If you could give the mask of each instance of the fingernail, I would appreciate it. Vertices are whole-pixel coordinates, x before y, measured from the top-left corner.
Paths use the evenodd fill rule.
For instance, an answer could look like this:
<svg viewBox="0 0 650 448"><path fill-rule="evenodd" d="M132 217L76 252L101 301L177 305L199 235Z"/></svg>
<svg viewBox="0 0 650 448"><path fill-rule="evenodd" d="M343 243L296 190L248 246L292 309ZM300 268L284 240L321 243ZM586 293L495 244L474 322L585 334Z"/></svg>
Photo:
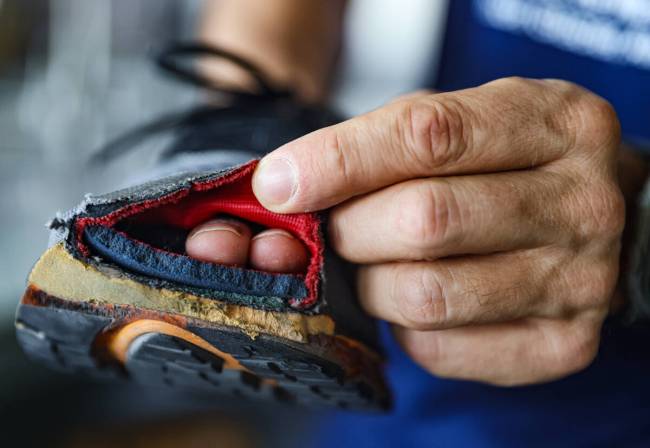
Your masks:
<svg viewBox="0 0 650 448"><path fill-rule="evenodd" d="M293 235L290 233L284 230L280 229L275 229L271 230L263 231L252 238L252 240L254 240L275 236L282 236L288 238L295 239Z"/></svg>
<svg viewBox="0 0 650 448"><path fill-rule="evenodd" d="M216 232L223 231L232 233L238 236L242 236L242 234L236 227L226 223L222 221L213 221L206 224L200 228L194 231L190 234L188 239L192 239L201 234L209 232Z"/></svg>
<svg viewBox="0 0 650 448"><path fill-rule="evenodd" d="M253 181L253 188L256 195L262 203L270 205L281 205L289 201L294 194L297 187L297 178L295 169L291 163L286 159L279 157L269 159L263 159L255 173Z"/></svg>

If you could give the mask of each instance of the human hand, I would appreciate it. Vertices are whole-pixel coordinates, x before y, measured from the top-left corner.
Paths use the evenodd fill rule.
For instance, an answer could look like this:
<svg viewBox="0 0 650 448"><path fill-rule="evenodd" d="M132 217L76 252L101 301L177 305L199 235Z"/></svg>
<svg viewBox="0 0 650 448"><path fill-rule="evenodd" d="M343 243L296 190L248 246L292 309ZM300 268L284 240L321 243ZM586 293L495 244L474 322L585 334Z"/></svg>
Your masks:
<svg viewBox="0 0 650 448"><path fill-rule="evenodd" d="M415 361L435 375L509 385L532 383L558 378L587 367L597 352L601 325L608 311L618 276L620 238L624 223L624 203L617 181L616 164L620 130L615 112L604 100L570 83L553 80L502 79L473 89L401 99L380 109L308 135L282 147L265 157L254 174L253 189L264 206L281 214L330 208L330 243L342 257L359 264L358 296L368 313L394 323L396 338Z"/></svg>

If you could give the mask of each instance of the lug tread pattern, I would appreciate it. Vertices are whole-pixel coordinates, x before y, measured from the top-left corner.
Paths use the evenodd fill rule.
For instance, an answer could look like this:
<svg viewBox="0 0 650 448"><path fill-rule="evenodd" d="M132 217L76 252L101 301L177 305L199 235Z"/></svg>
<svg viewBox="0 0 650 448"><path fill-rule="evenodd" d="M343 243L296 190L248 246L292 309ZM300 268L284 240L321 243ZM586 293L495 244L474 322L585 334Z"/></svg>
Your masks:
<svg viewBox="0 0 650 448"><path fill-rule="evenodd" d="M214 328L192 327L188 329L234 357L246 370L224 369L224 360L212 353L181 339L166 334L154 333L142 334L131 343L124 368L99 363L92 353L92 345L97 335L112 322L111 318L93 315L83 312L21 304L16 321L17 339L28 357L59 371L84 373L103 378L128 377L143 384L218 395L228 395L251 401L272 401L311 406L374 411L388 408L388 399L385 390L374 388L362 378L346 379L343 369L335 363L272 338L260 336L254 340L238 332Z"/></svg>

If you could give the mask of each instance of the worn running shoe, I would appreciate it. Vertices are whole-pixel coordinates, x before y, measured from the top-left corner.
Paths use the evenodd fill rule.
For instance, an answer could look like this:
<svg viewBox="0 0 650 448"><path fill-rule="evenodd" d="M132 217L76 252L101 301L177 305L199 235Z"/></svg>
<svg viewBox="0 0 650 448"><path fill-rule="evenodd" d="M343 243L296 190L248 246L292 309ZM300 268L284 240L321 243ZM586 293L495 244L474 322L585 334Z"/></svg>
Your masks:
<svg viewBox="0 0 650 448"><path fill-rule="evenodd" d="M59 370L87 372L98 376L131 378L143 384L305 404L378 411L389 407L389 394L381 373L382 359L378 349L375 324L359 309L354 296L352 269L329 250L323 236L323 216L312 213L281 215L263 209L252 192L251 179L258 158L281 144L337 120L327 109L302 105L288 92L275 90L252 64L226 52L201 45L177 46L163 54L158 63L180 78L209 89L209 82L181 61L188 57L211 56L225 58L247 70L259 86L258 93L226 92L226 105L202 107L157 121L119 139L100 153L96 160L105 161L129 148L152 133L171 129L176 139L162 157L160 171L177 173L102 196L88 195L78 207L51 220L51 244L33 268L15 318L18 341L28 356ZM200 261L187 256L183 245L190 229L221 213L261 226L284 229L302 241L310 256L306 271L295 274L272 273Z"/></svg>

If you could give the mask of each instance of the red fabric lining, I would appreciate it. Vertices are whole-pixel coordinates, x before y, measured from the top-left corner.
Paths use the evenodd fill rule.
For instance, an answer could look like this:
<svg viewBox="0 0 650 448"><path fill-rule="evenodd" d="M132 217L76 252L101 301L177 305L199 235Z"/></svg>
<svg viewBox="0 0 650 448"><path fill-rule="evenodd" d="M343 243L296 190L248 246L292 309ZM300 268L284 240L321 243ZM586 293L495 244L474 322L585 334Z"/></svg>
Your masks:
<svg viewBox="0 0 650 448"><path fill-rule="evenodd" d="M258 160L250 162L224 177L208 182L193 184L191 188L182 190L163 197L126 206L102 217L93 218L89 217L79 218L76 222L76 232L79 250L87 257L90 252L83 242L83 231L86 225L100 225L112 227L120 220L137 215L134 219L144 223L163 223L171 226L180 227L188 230L220 213L227 213L268 227L281 228L294 234L305 244L311 255L305 281L309 295L299 303L299 308L307 308L316 303L320 278L320 270L323 260L323 243L319 229L320 220L317 215L312 213L281 215L269 211L260 205L253 193L251 179ZM290 299L291 305L298 305L297 299Z"/></svg>

